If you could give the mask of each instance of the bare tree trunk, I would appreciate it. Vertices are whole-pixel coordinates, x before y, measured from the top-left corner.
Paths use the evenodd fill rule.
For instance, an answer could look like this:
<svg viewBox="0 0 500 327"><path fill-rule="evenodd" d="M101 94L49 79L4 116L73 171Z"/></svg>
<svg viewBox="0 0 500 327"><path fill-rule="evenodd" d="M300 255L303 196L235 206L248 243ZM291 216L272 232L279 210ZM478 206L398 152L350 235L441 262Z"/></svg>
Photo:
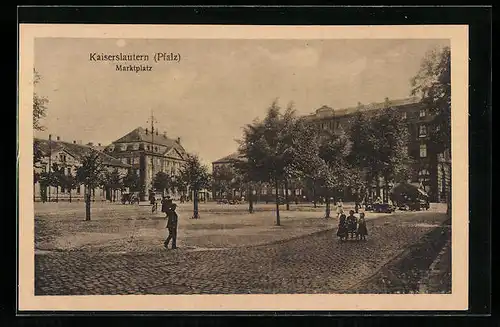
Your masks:
<svg viewBox="0 0 500 327"><path fill-rule="evenodd" d="M330 213L331 213L330 206L330 197L328 191L326 194L326 201L325 214L325 218L331 218Z"/></svg>
<svg viewBox="0 0 500 327"><path fill-rule="evenodd" d="M58 202L59 187L57 185L56 188L56 202Z"/></svg>
<svg viewBox="0 0 500 327"><path fill-rule="evenodd" d="M70 191L72 191L70 187L69 192L69 200L70 204L72 201L72 192Z"/></svg>
<svg viewBox="0 0 500 327"><path fill-rule="evenodd" d="M279 182L277 178L275 180L276 195L275 193L276 207L276 225L279 226L280 226L280 220L279 203Z"/></svg>
<svg viewBox="0 0 500 327"><path fill-rule="evenodd" d="M89 193L87 194L85 194L85 199L86 217L85 221L90 221L91 219L91 194ZM89 190L88 192L90 192Z"/></svg>
<svg viewBox="0 0 500 327"><path fill-rule="evenodd" d="M193 199L193 219L197 219L199 218L198 201L198 190L194 190Z"/></svg>
<svg viewBox="0 0 500 327"><path fill-rule="evenodd" d="M316 193L316 189L314 181L313 184L312 190L313 194L313 202L314 208L317 208Z"/></svg>
<svg viewBox="0 0 500 327"><path fill-rule="evenodd" d="M249 212L251 215L254 211L253 206L253 198L252 189L249 185L248 190L248 194L249 208Z"/></svg>
<svg viewBox="0 0 500 327"><path fill-rule="evenodd" d="M284 181L285 191L285 196L284 194L285 198L286 208L287 211L290 210L289 200L288 193L288 179L285 179Z"/></svg>

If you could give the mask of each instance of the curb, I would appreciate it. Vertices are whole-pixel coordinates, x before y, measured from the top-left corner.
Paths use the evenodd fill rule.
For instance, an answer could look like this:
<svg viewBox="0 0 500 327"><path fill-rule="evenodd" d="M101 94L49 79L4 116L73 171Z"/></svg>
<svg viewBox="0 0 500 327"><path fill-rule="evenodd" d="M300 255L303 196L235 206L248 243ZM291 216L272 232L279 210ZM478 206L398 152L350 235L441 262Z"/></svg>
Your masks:
<svg viewBox="0 0 500 327"><path fill-rule="evenodd" d="M429 270L425 277L419 282L419 293L423 294L427 294L429 293L429 289L430 281L440 275L440 270L435 268L441 261L442 260L445 253L449 248L451 245L451 240L448 240L442 248L436 258L429 267Z"/></svg>

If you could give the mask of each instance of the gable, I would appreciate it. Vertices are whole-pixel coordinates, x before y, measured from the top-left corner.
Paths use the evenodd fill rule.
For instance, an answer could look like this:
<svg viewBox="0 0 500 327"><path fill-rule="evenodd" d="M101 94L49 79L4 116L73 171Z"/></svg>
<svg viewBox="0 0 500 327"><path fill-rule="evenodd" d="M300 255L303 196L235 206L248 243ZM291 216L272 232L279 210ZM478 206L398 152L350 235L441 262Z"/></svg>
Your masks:
<svg viewBox="0 0 500 327"><path fill-rule="evenodd" d="M175 148L171 148L171 149L167 151L164 155L166 157L175 159L180 160L184 160L183 155Z"/></svg>

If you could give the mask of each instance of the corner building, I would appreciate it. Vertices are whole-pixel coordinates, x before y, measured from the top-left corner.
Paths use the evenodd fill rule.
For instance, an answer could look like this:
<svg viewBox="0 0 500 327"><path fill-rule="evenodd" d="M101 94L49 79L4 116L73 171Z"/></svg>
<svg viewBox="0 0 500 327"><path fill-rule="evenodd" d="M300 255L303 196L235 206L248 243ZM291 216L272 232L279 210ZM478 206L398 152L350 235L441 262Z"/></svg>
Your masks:
<svg viewBox="0 0 500 327"><path fill-rule="evenodd" d="M445 202L449 192L449 188L451 161L449 154L437 153L429 139L429 132L435 127L433 123L434 117L417 97L404 99L392 100L387 99L383 102L364 105L360 103L355 107L339 109L334 109L324 105L311 114L303 117L310 123L314 125L319 131L324 129L339 133L347 131L356 112L360 111L370 115L375 115L382 109L386 107L392 107L401 111L406 120L410 138L406 149L409 155L414 161L411 167L411 175L410 182L423 188L429 195L432 202ZM384 189L374 191L371 196L385 198ZM349 199L351 193L346 191L345 198Z"/></svg>
<svg viewBox="0 0 500 327"><path fill-rule="evenodd" d="M152 131L147 128L138 127L129 133L113 142L104 149L104 152L121 161L122 163L130 165L135 173L139 176L142 187L141 197L144 201L148 190L152 189L152 181L155 175L159 172L163 172L175 179L178 175L182 164L186 159L187 153L181 144L180 138L174 139L167 137L166 133L160 133L157 131ZM177 192L172 192L174 197L178 196Z"/></svg>

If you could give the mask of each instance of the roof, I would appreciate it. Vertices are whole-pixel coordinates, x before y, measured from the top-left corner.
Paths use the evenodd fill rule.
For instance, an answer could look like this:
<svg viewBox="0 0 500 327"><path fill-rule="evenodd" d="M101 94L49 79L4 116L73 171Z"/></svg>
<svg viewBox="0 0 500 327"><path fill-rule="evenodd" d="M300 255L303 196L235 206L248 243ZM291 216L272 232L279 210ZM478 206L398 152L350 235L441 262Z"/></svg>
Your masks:
<svg viewBox="0 0 500 327"><path fill-rule="evenodd" d="M146 131L143 127L138 127L130 132L124 136L112 142L113 144L120 143L127 143L144 142L151 143L163 146L164 146L168 149L164 152L167 152L174 148L182 154L187 153L178 140L171 139L164 134L160 134L152 136L151 131ZM132 144L128 146L127 150L133 150Z"/></svg>
<svg viewBox="0 0 500 327"><path fill-rule="evenodd" d="M52 140L49 146L49 140L35 138L33 143L37 145L43 156L48 156L50 152L65 151L76 159L81 161L83 157L93 152L98 154L104 165L111 166L119 167L130 168L131 166L122 162L116 158L113 157L92 147L91 146Z"/></svg>
<svg viewBox="0 0 500 327"><path fill-rule="evenodd" d="M239 152L235 152L218 160L211 163L214 164L219 164L226 163L230 163L236 160L240 160L244 158L243 157Z"/></svg>
<svg viewBox="0 0 500 327"><path fill-rule="evenodd" d="M332 116L345 116L353 114L359 110L364 111L369 111L382 109L388 105L392 107L398 107L408 105L416 104L420 103L420 98L416 97L409 98L390 100L382 102L372 103L366 105L358 104L358 106L350 107L346 108L332 109L325 105L318 109L313 113L305 116L304 118L309 119L314 119L319 117Z"/></svg>

